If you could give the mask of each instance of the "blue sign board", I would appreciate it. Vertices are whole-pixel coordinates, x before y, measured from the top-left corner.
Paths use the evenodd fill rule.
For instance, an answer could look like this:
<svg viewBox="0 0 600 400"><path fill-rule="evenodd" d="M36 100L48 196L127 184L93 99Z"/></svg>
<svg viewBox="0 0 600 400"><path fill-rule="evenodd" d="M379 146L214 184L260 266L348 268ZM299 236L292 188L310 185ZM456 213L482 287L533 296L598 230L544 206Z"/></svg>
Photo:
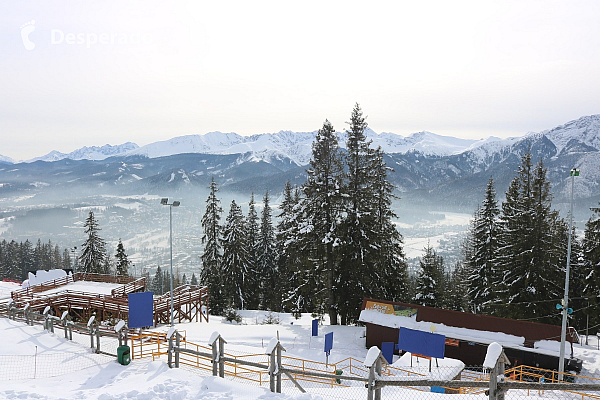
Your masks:
<svg viewBox="0 0 600 400"><path fill-rule="evenodd" d="M401 327L399 331L399 337L398 348L402 350L430 357L439 358L444 358L445 348L445 336L443 335L425 332Z"/></svg>
<svg viewBox="0 0 600 400"><path fill-rule="evenodd" d="M333 332L331 332L326 334L325 335L325 339L324 350L327 355L329 355L331 350L333 347Z"/></svg>
<svg viewBox="0 0 600 400"><path fill-rule="evenodd" d="M141 293L131 293L128 295L129 315L128 328L137 328L150 327L154 325L153 310L153 292L143 292Z"/></svg>
<svg viewBox="0 0 600 400"><path fill-rule="evenodd" d="M313 319L312 322L312 336L318 336L318 319Z"/></svg>
<svg viewBox="0 0 600 400"><path fill-rule="evenodd" d="M381 350L383 357L387 360L389 364L393 363L394 342L382 342L381 346Z"/></svg>

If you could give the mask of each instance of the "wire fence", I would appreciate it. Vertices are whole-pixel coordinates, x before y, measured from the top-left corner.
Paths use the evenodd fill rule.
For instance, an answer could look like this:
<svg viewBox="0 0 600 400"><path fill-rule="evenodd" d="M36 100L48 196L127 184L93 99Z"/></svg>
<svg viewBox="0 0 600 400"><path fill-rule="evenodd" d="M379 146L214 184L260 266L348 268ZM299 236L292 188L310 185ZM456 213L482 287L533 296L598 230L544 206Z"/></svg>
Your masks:
<svg viewBox="0 0 600 400"><path fill-rule="evenodd" d="M232 350L224 351L225 340L219 337L210 347L187 341L176 332L170 341L165 333L146 333L130 336L132 358L145 358L160 359L202 376L218 375L237 382L261 386L277 392L295 395L304 392L327 399L391 399L438 399L451 394L451 399L462 400L493 399L497 400L534 398L575 400L600 399L600 382L597 378L566 374L559 380L556 372L533 367L519 366L511 369L491 370L476 366L467 368L418 366L398 367L380 364L378 370L375 363L369 367L359 360L350 358L329 364L284 355L278 342L269 354L244 352ZM120 342L118 336L93 324L89 326L71 323L69 331L65 331L66 337L82 345L81 351L24 355L0 355L0 380L49 378L77 372L87 368L98 367L114 362ZM65 324L50 325L48 317L33 313L7 313L5 308L0 305L0 314L54 331L57 336L62 336Z"/></svg>

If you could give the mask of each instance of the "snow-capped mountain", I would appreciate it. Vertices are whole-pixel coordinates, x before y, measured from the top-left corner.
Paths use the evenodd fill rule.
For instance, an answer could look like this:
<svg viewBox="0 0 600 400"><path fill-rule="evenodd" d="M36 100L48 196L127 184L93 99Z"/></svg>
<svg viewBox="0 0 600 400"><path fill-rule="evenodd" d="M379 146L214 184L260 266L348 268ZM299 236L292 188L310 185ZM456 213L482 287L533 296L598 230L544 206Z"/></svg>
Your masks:
<svg viewBox="0 0 600 400"><path fill-rule="evenodd" d="M6 156L0 155L0 163L14 164L14 160L11 158Z"/></svg>
<svg viewBox="0 0 600 400"><path fill-rule="evenodd" d="M114 156L122 155L139 147L137 144L131 142L127 142L120 145L111 145L107 144L101 147L95 146L91 146L89 147L85 146L70 153L63 153L56 151L52 151L44 156L25 161L27 162L44 161L50 162L64 159L79 160L102 160Z"/></svg>
<svg viewBox="0 0 600 400"><path fill-rule="evenodd" d="M269 162L274 158L287 157L298 165L307 165L312 155L312 145L317 132L303 132L281 131L280 132L243 136L233 133L210 132L204 135L188 135L150 144L129 152L128 155L143 155L150 158L154 158L186 153L217 154L239 154L252 153L256 158ZM378 134L368 127L365 133L367 138L373 141L372 147L380 146L385 153L404 153L410 151L417 151L424 154L442 156L461 152L477 141L437 135L426 131L411 134L407 137L392 133L385 132ZM340 139L340 147L345 148L346 137L342 132Z"/></svg>

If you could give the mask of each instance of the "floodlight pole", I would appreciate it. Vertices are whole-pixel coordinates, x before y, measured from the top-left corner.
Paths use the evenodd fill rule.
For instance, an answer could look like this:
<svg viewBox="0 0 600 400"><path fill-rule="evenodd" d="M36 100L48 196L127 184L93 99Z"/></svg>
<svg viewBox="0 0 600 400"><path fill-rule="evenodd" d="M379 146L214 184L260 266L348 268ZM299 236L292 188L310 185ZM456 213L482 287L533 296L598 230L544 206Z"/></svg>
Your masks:
<svg viewBox="0 0 600 400"><path fill-rule="evenodd" d="M169 204L168 202L168 198L161 198L161 204L169 206L169 210L170 222L169 224L170 228L170 315L170 324L172 328L174 325L174 315L173 292L173 255L172 232L172 207L176 207L180 205L180 201L174 201Z"/></svg>
<svg viewBox="0 0 600 400"><path fill-rule="evenodd" d="M564 293L564 298L562 302L562 317L561 338L558 374L559 380L563 380L565 351L566 333L567 325L568 303L569 282L570 268L571 244L572 231L573 211L574 181L574 177L579 175L579 170L574 168L570 171L571 181L571 194L570 205L568 241L568 248L566 266L565 288Z"/></svg>

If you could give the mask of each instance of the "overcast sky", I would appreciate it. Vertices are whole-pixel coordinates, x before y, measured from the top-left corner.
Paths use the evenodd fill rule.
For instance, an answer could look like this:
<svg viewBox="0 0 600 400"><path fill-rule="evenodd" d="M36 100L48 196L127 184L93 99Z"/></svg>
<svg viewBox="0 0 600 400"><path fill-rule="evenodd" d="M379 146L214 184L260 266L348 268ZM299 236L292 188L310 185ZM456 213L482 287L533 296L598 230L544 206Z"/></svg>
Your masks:
<svg viewBox="0 0 600 400"><path fill-rule="evenodd" d="M339 132L344 129L355 101L361 104L372 130L407 135L424 129L442 135L470 138L520 136L529 131L541 131L600 110L600 1L450 1L336 2L318 1L286 2L164 1L19 0L0 2L0 154L19 160L41 156L53 150L69 152L86 145L120 144L129 141L142 145L186 134L203 134L211 131L234 132L245 135L283 130L314 131L328 118Z"/></svg>

